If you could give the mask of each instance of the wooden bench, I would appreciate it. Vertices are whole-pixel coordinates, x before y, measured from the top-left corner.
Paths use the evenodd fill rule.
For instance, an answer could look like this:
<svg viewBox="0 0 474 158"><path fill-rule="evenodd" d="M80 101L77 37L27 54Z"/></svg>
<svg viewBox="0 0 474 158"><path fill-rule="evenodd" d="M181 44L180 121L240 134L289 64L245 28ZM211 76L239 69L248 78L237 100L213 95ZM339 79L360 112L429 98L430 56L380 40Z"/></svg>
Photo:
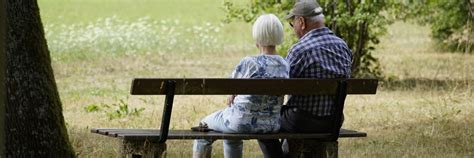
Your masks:
<svg viewBox="0 0 474 158"><path fill-rule="evenodd" d="M342 119L345 97L349 94L375 94L379 80L373 79L243 79L197 78L190 79L170 78L138 78L133 80L131 90L131 95L166 95L160 130L156 129L101 129L103 128L92 129L90 132L122 139L123 143L121 147L121 151L122 157L164 157L166 154L166 140L169 139L274 139L309 139L324 142L331 142L335 144L331 157L337 157L337 138L366 137L366 133L353 130L341 129L336 125L342 123ZM335 107L333 113L334 128L329 133L286 133L264 134L227 134L215 132L196 132L189 130L169 130L170 117L172 113L173 101L174 95L231 95L234 94L275 95L295 94L294 95L335 95ZM209 114L213 112L209 110Z"/></svg>

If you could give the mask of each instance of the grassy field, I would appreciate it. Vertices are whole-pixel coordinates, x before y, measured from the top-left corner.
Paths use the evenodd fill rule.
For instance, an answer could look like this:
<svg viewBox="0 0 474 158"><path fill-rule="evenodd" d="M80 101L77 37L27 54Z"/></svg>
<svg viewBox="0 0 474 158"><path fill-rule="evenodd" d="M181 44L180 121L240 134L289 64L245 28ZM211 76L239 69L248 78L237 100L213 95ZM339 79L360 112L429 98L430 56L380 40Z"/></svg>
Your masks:
<svg viewBox="0 0 474 158"><path fill-rule="evenodd" d="M250 37L250 25L241 23L219 24L224 15L220 8L222 0L177 0L173 1L159 0L62 0L39 0L40 8L53 60L53 67L63 105L64 116L66 120L70 139L78 157L116 157L119 142L106 137L90 134L88 129L98 127L159 128L164 97L132 96L128 94L132 77L228 77L232 69L244 56L257 54ZM383 83L376 96L351 96L347 98L345 111L346 119L344 127L368 132L369 137L360 139L340 139L340 157L474 157L474 110L473 101L474 55L444 52L433 49L434 45L429 36L429 28L408 23L398 22L390 26L388 34L382 38L382 42L374 54L380 59L385 75L394 80ZM186 129L197 124L199 120L208 114L224 107L225 96L177 96L171 123L172 129ZM169 141L168 146L168 157L189 157L192 153L192 141ZM245 157L262 157L256 141L245 141L244 149ZM214 157L222 157L222 146L220 140L214 144Z"/></svg>

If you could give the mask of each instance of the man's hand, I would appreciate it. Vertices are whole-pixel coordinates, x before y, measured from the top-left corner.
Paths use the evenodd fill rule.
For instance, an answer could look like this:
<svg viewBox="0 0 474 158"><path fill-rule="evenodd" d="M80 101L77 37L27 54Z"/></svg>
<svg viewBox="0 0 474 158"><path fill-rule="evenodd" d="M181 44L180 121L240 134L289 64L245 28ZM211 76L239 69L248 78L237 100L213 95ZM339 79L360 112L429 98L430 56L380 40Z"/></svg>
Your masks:
<svg viewBox="0 0 474 158"><path fill-rule="evenodd" d="M227 105L230 107L233 103L233 101L236 95L232 95L228 97L227 100Z"/></svg>

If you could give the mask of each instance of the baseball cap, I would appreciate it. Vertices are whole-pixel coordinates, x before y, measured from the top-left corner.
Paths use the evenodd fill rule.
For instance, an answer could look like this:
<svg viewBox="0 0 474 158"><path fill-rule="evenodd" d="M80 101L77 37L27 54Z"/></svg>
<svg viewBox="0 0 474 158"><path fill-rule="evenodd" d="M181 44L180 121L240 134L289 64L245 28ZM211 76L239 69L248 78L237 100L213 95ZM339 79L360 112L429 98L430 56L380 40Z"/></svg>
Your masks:
<svg viewBox="0 0 474 158"><path fill-rule="evenodd" d="M289 19L295 16L314 16L318 15L322 13L322 9L318 3L314 0L298 0L285 18L285 19Z"/></svg>

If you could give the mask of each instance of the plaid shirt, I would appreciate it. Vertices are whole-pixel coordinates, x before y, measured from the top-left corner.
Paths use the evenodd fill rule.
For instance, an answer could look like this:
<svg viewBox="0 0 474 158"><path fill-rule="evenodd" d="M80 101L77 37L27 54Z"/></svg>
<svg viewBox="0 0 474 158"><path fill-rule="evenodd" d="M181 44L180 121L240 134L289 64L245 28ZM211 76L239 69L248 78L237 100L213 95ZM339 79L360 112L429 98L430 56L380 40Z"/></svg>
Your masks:
<svg viewBox="0 0 474 158"><path fill-rule="evenodd" d="M349 78L351 73L352 55L351 51L343 40L336 36L332 31L325 27L312 30L303 36L289 51L286 59L290 66L290 78L319 78L323 79L328 78ZM334 103L334 96L322 95L309 95L303 96L297 95L289 96L289 99L286 105L296 106L300 109L311 113L316 116L328 116L332 114L332 107Z"/></svg>

